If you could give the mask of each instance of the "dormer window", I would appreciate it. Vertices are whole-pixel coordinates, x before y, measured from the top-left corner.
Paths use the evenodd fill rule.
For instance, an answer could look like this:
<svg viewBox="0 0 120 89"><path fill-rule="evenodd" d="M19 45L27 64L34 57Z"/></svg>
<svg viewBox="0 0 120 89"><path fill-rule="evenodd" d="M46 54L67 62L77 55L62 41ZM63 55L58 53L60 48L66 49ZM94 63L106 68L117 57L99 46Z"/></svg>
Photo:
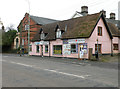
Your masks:
<svg viewBox="0 0 120 89"><path fill-rule="evenodd" d="M45 34L43 33L41 33L41 39L42 41L45 37Z"/></svg>
<svg viewBox="0 0 120 89"><path fill-rule="evenodd" d="M56 38L61 38L61 30L59 28L56 33Z"/></svg>

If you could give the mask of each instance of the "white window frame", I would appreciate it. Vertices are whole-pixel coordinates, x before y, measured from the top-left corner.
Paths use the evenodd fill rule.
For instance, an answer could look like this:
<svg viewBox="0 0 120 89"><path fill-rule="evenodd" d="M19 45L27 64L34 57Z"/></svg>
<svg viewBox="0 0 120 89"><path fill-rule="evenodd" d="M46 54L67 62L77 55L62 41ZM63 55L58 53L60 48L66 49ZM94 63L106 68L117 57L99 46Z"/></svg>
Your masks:
<svg viewBox="0 0 120 89"><path fill-rule="evenodd" d="M27 23L25 26L25 30L29 30L29 25Z"/></svg>
<svg viewBox="0 0 120 89"><path fill-rule="evenodd" d="M24 45L24 41L26 40L22 39L22 45Z"/></svg>
<svg viewBox="0 0 120 89"><path fill-rule="evenodd" d="M56 38L61 38L61 30L59 28L56 33Z"/></svg>
<svg viewBox="0 0 120 89"><path fill-rule="evenodd" d="M41 33L41 39L42 41L45 37L45 34L43 33Z"/></svg>

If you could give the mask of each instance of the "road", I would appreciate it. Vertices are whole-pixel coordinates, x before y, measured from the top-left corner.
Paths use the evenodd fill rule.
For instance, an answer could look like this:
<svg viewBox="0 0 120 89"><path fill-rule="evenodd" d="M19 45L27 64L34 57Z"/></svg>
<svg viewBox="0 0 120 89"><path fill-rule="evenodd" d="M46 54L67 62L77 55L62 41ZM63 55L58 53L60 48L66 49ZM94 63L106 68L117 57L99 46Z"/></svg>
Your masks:
<svg viewBox="0 0 120 89"><path fill-rule="evenodd" d="M53 61L52 59L58 60L57 59L61 60L60 59L60 58L39 57L27 56L19 57L21 56L3 54L2 57L2 86L5 87L118 87L118 70L116 69L92 66L88 63L83 63L82 61L80 65L78 65L73 63L73 64L65 62Z"/></svg>

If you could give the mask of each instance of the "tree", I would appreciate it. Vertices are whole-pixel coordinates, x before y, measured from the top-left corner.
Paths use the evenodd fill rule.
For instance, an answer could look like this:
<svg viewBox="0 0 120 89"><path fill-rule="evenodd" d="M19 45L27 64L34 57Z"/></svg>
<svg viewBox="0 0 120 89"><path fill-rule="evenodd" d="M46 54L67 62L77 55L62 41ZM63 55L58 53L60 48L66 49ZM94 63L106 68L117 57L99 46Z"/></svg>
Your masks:
<svg viewBox="0 0 120 89"><path fill-rule="evenodd" d="M11 30L9 30L2 35L2 51L4 52L9 50L10 49L11 49L12 44L14 41L14 39L16 36L17 31L15 30L9 29Z"/></svg>

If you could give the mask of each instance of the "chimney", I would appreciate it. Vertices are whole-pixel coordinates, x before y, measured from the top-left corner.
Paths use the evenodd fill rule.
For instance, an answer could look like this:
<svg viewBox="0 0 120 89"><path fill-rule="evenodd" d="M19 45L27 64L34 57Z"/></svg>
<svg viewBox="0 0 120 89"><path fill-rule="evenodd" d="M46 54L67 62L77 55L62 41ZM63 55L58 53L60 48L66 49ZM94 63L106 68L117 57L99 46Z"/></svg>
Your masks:
<svg viewBox="0 0 120 89"><path fill-rule="evenodd" d="M115 13L110 13L110 19L114 19L115 21Z"/></svg>
<svg viewBox="0 0 120 89"><path fill-rule="evenodd" d="M86 6L82 6L81 9L81 14L84 16L88 15L88 7Z"/></svg>
<svg viewBox="0 0 120 89"><path fill-rule="evenodd" d="M99 12L104 14L103 15L105 18L106 16L106 12L107 11L103 10Z"/></svg>

